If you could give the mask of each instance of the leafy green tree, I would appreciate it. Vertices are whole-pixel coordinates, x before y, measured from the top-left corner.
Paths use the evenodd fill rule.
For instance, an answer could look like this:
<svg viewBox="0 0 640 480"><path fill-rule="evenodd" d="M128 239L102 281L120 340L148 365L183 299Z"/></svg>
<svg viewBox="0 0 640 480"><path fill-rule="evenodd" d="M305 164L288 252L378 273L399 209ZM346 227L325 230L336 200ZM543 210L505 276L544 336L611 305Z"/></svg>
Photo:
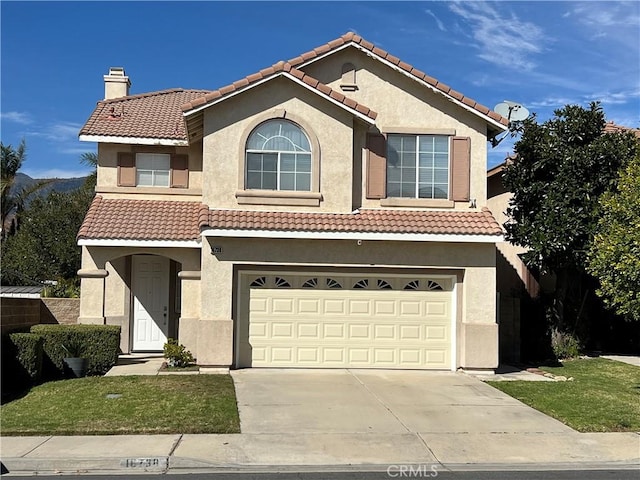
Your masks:
<svg viewBox="0 0 640 480"><path fill-rule="evenodd" d="M507 212L511 219L505 226L507 240L528 249L524 257L525 262L545 273L554 274L556 279L555 293L547 306L547 316L553 331L574 334L582 315L586 313L585 304L592 289L592 280L585 274L587 251L593 237L601 210L598 201L602 194L615 188L619 170L635 156L638 146L633 134L603 134L605 122L604 114L598 103L593 103L587 108L571 104L554 112L554 117L540 125L533 116L523 122L519 129L521 136L514 146L515 158L506 168L503 177L506 188L514 193Z"/></svg>
<svg viewBox="0 0 640 480"><path fill-rule="evenodd" d="M629 164L620 175L617 190L604 195L600 201L603 213L598 223L597 232L590 249L588 270L600 280L600 288L597 293L604 298L605 303L627 319L640 321L640 153Z"/></svg>
<svg viewBox="0 0 640 480"><path fill-rule="evenodd" d="M81 263L81 250L76 243L76 236L93 196L87 189L80 189L69 193L52 192L45 198L40 197L33 200L22 216L22 224L17 233L6 240L3 248L2 271L2 283L22 285L25 277L40 282L47 280L67 281L75 278Z"/></svg>

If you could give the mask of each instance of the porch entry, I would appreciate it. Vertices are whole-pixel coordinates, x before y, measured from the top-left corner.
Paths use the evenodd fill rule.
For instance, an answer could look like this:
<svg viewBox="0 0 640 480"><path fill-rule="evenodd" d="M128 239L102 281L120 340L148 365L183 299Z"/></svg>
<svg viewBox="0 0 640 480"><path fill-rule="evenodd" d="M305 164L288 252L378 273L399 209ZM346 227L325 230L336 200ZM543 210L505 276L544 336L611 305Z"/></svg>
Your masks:
<svg viewBox="0 0 640 480"><path fill-rule="evenodd" d="M167 339L169 324L169 258L152 255L135 255L132 260L133 328L132 351L162 351Z"/></svg>

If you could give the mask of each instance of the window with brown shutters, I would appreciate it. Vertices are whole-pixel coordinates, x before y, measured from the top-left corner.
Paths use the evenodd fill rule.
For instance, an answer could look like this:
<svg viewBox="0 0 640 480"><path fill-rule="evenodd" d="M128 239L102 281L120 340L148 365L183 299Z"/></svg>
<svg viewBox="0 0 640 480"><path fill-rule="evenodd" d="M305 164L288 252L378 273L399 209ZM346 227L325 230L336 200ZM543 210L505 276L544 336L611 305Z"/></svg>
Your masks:
<svg viewBox="0 0 640 480"><path fill-rule="evenodd" d="M184 154L154 153L141 151L139 152L119 152L117 163L117 184L121 187L155 187L188 188L189 180L188 155Z"/></svg>
<svg viewBox="0 0 640 480"><path fill-rule="evenodd" d="M188 166L188 156L183 154L173 154L171 157L171 181L170 186L173 188L188 188L188 179L189 175Z"/></svg>
<svg viewBox="0 0 640 480"><path fill-rule="evenodd" d="M451 172L450 176L451 190L450 199L456 201L468 201L470 198L470 138L466 137L452 137L451 142Z"/></svg>
<svg viewBox="0 0 640 480"><path fill-rule="evenodd" d="M118 155L118 172L117 176L118 180L118 186L136 186L136 176L135 155L130 152L120 152Z"/></svg>
<svg viewBox="0 0 640 480"><path fill-rule="evenodd" d="M387 152L386 139L384 135L376 134L367 134L367 152L368 150L366 173L366 197L369 199L381 199L386 197L386 188Z"/></svg>

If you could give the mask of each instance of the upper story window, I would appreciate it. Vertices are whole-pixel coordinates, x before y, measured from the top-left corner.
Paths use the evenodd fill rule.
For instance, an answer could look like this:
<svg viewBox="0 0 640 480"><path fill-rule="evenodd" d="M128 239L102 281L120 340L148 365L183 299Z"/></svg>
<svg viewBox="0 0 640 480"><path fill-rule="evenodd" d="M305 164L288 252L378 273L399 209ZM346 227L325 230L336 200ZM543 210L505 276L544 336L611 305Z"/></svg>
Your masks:
<svg viewBox="0 0 640 480"><path fill-rule="evenodd" d="M145 151L141 152L119 152L117 160L117 187L152 187L175 188L189 188L189 156L184 154Z"/></svg>
<svg viewBox="0 0 640 480"><path fill-rule="evenodd" d="M312 173L312 153L309 139L305 133L298 125L283 119L274 119L261 124L249 135L246 146L246 180L245 184L247 189L303 191L311 191Z"/></svg>
<svg viewBox="0 0 640 480"><path fill-rule="evenodd" d="M387 139L387 178L386 188L388 197L438 199L449 199L449 137L442 135L389 135Z"/></svg>
<svg viewBox="0 0 640 480"><path fill-rule="evenodd" d="M171 160L171 154L139 153L136 156L136 185L141 186L170 187Z"/></svg>

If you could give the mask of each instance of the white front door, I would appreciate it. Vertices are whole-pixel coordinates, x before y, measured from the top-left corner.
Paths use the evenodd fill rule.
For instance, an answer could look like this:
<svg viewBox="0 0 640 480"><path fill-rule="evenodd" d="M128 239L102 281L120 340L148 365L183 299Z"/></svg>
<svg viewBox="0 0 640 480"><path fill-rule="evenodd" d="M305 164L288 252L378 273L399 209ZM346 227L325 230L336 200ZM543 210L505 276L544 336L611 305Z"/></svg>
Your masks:
<svg viewBox="0 0 640 480"><path fill-rule="evenodd" d="M151 255L138 255L133 257L133 335L132 350L137 351L162 351L167 339L168 329L169 283L169 262L168 258Z"/></svg>

